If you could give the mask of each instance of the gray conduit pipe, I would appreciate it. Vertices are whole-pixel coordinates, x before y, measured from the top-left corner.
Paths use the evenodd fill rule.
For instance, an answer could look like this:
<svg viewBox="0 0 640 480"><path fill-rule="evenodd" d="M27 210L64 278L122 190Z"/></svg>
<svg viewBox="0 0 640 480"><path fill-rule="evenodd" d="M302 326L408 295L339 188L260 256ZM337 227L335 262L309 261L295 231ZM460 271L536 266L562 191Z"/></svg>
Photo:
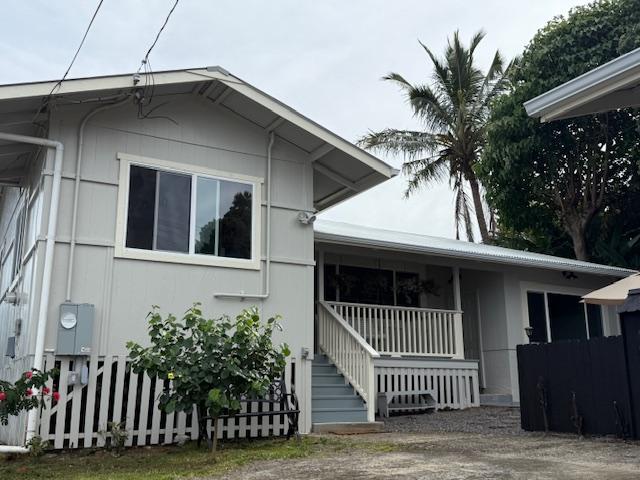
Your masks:
<svg viewBox="0 0 640 480"><path fill-rule="evenodd" d="M72 290L73 272L75 256L75 249L77 241L77 222L79 198L79 191L81 180L81 173L83 156L84 136L85 127L88 121L97 114L124 104L129 99L129 95L123 99L110 104L101 106L89 112L82 120L78 130L76 160L76 169L75 174L71 229L69 254L67 267L66 302L71 302L72 296Z"/></svg>

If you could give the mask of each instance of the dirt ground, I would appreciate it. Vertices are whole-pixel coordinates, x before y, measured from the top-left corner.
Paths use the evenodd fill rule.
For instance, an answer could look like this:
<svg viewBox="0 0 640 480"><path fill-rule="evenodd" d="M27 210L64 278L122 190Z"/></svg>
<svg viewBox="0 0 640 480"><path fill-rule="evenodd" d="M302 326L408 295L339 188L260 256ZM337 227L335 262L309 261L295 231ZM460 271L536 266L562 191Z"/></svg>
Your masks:
<svg viewBox="0 0 640 480"><path fill-rule="evenodd" d="M340 437L346 441L343 448L320 455L297 460L254 463L225 477L231 479L277 479L334 480L371 479L375 480L398 479L426 480L535 479L599 479L640 479L640 443L601 438L581 438L569 435L547 435L523 432L516 426L517 410L483 408L459 412L440 412L427 416L394 417L387 424L388 433Z"/></svg>

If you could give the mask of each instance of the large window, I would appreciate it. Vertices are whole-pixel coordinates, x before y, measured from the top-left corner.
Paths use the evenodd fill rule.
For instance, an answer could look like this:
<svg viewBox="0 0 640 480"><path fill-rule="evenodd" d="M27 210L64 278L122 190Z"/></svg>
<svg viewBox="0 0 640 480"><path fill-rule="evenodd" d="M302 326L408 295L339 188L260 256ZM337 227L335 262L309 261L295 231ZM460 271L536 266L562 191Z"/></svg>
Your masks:
<svg viewBox="0 0 640 480"><path fill-rule="evenodd" d="M128 177L124 182L128 187L124 209L126 220L124 224L122 256L174 261L183 261L187 263L224 264L229 261L251 262L255 265L258 222L254 217L259 209L256 205L256 183L198 172L193 173L160 166L132 162L128 163Z"/></svg>
<svg viewBox="0 0 640 480"><path fill-rule="evenodd" d="M527 304L529 324L532 329L531 342L542 342L599 337L603 335L601 306L595 305L588 305L580 302L580 296L549 292L527 291Z"/></svg>
<svg viewBox="0 0 640 480"><path fill-rule="evenodd" d="M324 272L324 287L325 300L334 301L338 300L342 302L381 305L393 305L411 307L419 307L420 301L420 281L418 273L344 265L326 264Z"/></svg>

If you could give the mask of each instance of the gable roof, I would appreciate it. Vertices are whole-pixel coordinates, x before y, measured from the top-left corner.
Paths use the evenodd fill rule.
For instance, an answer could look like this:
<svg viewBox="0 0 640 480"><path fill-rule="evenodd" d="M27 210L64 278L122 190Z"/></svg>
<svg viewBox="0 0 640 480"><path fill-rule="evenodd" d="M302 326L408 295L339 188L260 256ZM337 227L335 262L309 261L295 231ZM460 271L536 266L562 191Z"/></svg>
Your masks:
<svg viewBox="0 0 640 480"><path fill-rule="evenodd" d="M621 56L532 99L524 103L527 114L544 122L603 112L620 108L640 106L640 47Z"/></svg>
<svg viewBox="0 0 640 480"><path fill-rule="evenodd" d="M524 266L563 271L569 271L612 276L621 278L637 272L632 270L536 253L523 251L496 246L410 233L381 229L319 219L314 224L315 239L320 242L395 250L450 258L463 259L516 266Z"/></svg>
<svg viewBox="0 0 640 480"><path fill-rule="evenodd" d="M147 81L154 83L154 96L181 94L200 95L214 104L227 109L298 147L308 154L314 166L314 204L320 211L388 179L397 174L397 170L381 160L311 120L290 107L219 67L201 68L155 72L149 77L142 73L135 83L133 74L92 77L65 80L56 91L54 100L80 102L85 101L108 102L119 96L132 93ZM34 116L39 110L57 81L0 85L0 131L36 136L37 131L33 123ZM24 147L19 148L0 142L0 159L9 159L15 149L16 155L25 153Z"/></svg>

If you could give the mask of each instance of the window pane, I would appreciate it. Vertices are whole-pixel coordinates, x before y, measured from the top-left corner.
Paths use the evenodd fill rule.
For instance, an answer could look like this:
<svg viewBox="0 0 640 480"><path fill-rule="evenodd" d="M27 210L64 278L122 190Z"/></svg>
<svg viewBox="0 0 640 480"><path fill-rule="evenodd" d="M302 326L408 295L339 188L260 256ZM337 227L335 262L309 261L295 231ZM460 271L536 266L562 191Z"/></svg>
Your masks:
<svg viewBox="0 0 640 480"><path fill-rule="evenodd" d="M396 272L396 298L398 306L413 307L419 307L420 298L420 294L422 291L422 286L420 281L419 274L411 272Z"/></svg>
<svg viewBox="0 0 640 480"><path fill-rule="evenodd" d="M341 265L338 281L340 292L340 300L346 302L385 305L393 305L394 300L393 289L393 272L389 270L383 270L371 268L348 266Z"/></svg>
<svg viewBox="0 0 640 480"><path fill-rule="evenodd" d="M556 294L548 293L548 303L552 340L583 339L587 338L584 307L580 301L580 297L570 295Z"/></svg>
<svg viewBox="0 0 640 480"><path fill-rule="evenodd" d="M220 211L219 234L219 256L246 259L251 258L252 219L252 185L226 181L219 181L220 193Z"/></svg>
<svg viewBox="0 0 640 480"><path fill-rule="evenodd" d="M586 305L587 311L587 315L589 327L589 332L590 338L603 337L602 316L602 310L600 305L588 304Z"/></svg>
<svg viewBox="0 0 640 480"><path fill-rule="evenodd" d="M536 292L527 292L527 304L528 308L529 324L533 329L531 337L531 342L542 343L548 342L546 319L544 294Z"/></svg>
<svg viewBox="0 0 640 480"><path fill-rule="evenodd" d="M219 184L218 180L200 177L197 180L196 218L195 235L195 253L211 255L217 255L216 239L217 225L218 219L217 214L218 192Z"/></svg>
<svg viewBox="0 0 640 480"><path fill-rule="evenodd" d="M336 265L332 264L324 264L324 299L328 301L337 301L337 291L338 283L337 285L338 278L336 274Z"/></svg>
<svg viewBox="0 0 640 480"><path fill-rule="evenodd" d="M191 184L191 176L160 171L159 176L157 217L156 228L156 241L155 250L161 250L188 253L189 247Z"/></svg>
<svg viewBox="0 0 640 480"><path fill-rule="evenodd" d="M128 206L127 228L126 237L126 247L151 250L153 245L155 201L156 181L156 170L138 166L130 165L130 176Z"/></svg>

